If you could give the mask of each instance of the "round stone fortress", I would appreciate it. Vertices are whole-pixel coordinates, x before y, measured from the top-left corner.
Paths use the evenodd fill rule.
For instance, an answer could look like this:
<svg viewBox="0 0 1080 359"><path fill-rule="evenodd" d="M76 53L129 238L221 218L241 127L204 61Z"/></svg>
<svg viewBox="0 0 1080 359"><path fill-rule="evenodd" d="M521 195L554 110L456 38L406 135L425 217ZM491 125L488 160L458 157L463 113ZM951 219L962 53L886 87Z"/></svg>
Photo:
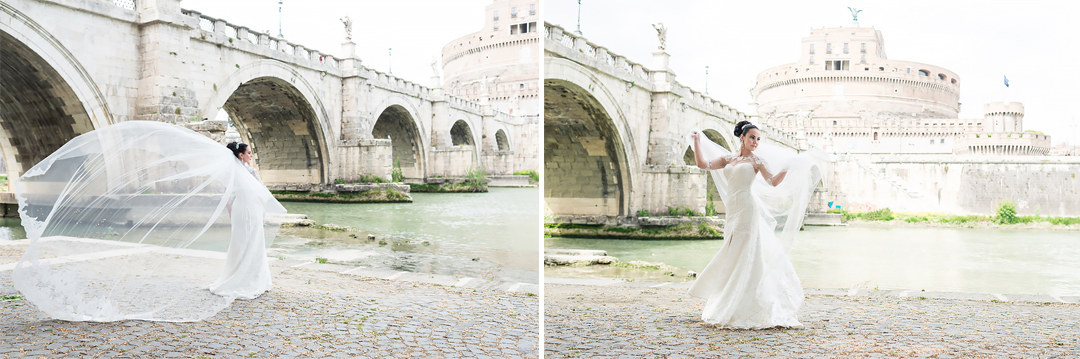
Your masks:
<svg viewBox="0 0 1080 359"><path fill-rule="evenodd" d="M815 119L822 121L856 119L860 113L902 113L917 117L957 117L959 110L959 80L957 74L941 67L916 62L889 60L886 56L881 31L871 28L848 27L814 29L802 42L802 50L798 61L768 69L758 75L757 84L753 90L760 115L813 110Z"/></svg>
<svg viewBox="0 0 1080 359"><path fill-rule="evenodd" d="M1050 136L1022 130L1023 105L1016 102L986 104L983 118L961 119L959 98L961 81L957 74L942 67L911 61L889 60L886 55L881 30L853 26L815 29L803 39L798 61L767 69L758 75L756 85L751 91L757 105L758 113L764 123L795 133L808 145L839 153L962 154L1045 155L1050 150Z"/></svg>
<svg viewBox="0 0 1080 359"><path fill-rule="evenodd" d="M485 25L481 30L461 37L444 46L442 53L442 62L444 77L444 90L451 94L471 100L489 104L494 108L512 115L539 116L539 29L537 24L539 13L538 0L496 0L485 8Z"/></svg>

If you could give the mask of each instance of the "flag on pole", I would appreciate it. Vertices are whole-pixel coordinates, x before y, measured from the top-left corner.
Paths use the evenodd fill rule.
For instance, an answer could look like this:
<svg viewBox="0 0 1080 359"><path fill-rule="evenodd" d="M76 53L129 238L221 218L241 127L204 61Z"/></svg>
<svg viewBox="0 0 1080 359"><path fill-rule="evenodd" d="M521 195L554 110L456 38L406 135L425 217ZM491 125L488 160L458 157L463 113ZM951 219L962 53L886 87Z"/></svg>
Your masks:
<svg viewBox="0 0 1080 359"><path fill-rule="evenodd" d="M1004 85L1007 87L1009 87L1009 81L1007 77L1008 76L1004 76Z"/></svg>

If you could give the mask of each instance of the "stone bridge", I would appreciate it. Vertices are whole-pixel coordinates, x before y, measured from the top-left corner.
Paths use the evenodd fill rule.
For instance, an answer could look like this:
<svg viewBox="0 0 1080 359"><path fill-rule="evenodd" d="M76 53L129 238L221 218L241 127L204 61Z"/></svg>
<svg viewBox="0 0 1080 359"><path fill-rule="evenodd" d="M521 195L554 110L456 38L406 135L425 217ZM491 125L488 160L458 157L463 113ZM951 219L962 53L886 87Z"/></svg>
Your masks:
<svg viewBox="0 0 1080 359"><path fill-rule="evenodd" d="M558 222L612 224L623 218L636 216L643 210L653 213L667 212L668 208L688 208L700 213L705 210L707 188L713 188L706 172L695 167L687 136L691 130L700 129L713 141L730 150L737 140L732 132L735 122L755 119L731 107L678 83L668 66L669 55L662 51L654 53L652 69L610 52L604 47L554 25L545 23L544 46L544 190L548 208ZM758 123L765 137L785 147L796 148L798 142L793 135ZM722 208L719 197L713 194L714 204Z"/></svg>
<svg viewBox="0 0 1080 359"><path fill-rule="evenodd" d="M369 174L389 178L395 160L408 181L421 182L434 177L456 177L483 165L489 174L506 174L515 170L538 169L538 117L514 117L444 93L439 87L431 88L362 66L351 42L342 44L342 58L182 8L179 0L4 0L0 2L0 100L0 125L3 129L0 143L10 180L16 181L19 175L73 137L109 124L131 120L154 120L187 125L197 130L223 131L223 123L213 120L221 110L226 111L245 142L252 144L261 176L271 187L302 189Z"/></svg>

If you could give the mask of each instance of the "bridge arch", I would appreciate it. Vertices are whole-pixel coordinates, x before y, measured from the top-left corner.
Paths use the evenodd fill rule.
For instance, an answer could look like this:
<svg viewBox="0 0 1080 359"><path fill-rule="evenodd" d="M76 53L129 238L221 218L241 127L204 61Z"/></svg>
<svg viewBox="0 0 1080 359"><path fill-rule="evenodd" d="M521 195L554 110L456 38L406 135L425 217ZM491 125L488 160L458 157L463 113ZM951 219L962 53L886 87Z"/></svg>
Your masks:
<svg viewBox="0 0 1080 359"><path fill-rule="evenodd" d="M20 175L74 137L112 123L113 119L104 96L84 67L66 47L34 20L4 3L0 3L0 15L11 20L0 21L0 77L0 125L0 151L6 164L10 190L14 189Z"/></svg>
<svg viewBox="0 0 1080 359"><path fill-rule="evenodd" d="M425 146L417 115L400 104L395 104L385 107L380 113L372 127L371 136L377 139L391 139L393 161L402 169L402 175L407 179L422 179L426 177L425 167L426 157Z"/></svg>
<svg viewBox="0 0 1080 359"><path fill-rule="evenodd" d="M562 59L548 59L544 87L544 145L545 197L551 210L556 214L618 217L631 215L632 174L630 170L633 159L633 139L627 130L625 119L614 99L605 87L593 85L602 83L578 64Z"/></svg>
<svg viewBox="0 0 1080 359"><path fill-rule="evenodd" d="M500 128L495 131L495 140L494 142L496 151L510 151L512 147L509 140L505 130Z"/></svg>
<svg viewBox="0 0 1080 359"><path fill-rule="evenodd" d="M725 207L720 197L714 181L712 175L706 175L706 200L711 202L718 213L725 213ZM733 151L733 147L729 146L725 137L719 131L712 129L701 130L708 140L721 146L729 151ZM696 162L693 151L692 144L688 144L684 153L683 160L686 165L696 167Z"/></svg>
<svg viewBox="0 0 1080 359"><path fill-rule="evenodd" d="M324 106L313 87L295 70L272 60L259 60L243 66L228 76L213 94L202 110L204 118L217 113L218 108L226 111L244 140L252 146L256 156L256 164L265 183L329 183L329 160L328 139L334 138L328 124L329 119Z"/></svg>

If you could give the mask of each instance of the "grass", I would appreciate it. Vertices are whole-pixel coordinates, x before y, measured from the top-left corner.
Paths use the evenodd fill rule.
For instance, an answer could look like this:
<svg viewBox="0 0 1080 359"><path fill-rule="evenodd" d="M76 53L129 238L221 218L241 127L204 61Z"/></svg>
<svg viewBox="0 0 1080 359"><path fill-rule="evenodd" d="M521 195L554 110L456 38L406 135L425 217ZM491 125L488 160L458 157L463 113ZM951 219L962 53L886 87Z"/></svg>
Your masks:
<svg viewBox="0 0 1080 359"><path fill-rule="evenodd" d="M1015 205L1010 201L1003 201L998 207L993 216L981 215L956 215L937 213L920 212L916 213L892 212L887 208L869 212L857 212L842 210L830 209L827 213L841 214L845 221L855 220L879 222L899 221L916 224L920 223L964 226L978 224L989 224L1006 225L1036 223L1044 222L1054 225L1070 226L1080 224L1080 217L1023 216L1017 215Z"/></svg>
<svg viewBox="0 0 1080 359"><path fill-rule="evenodd" d="M375 175L369 174L361 174L355 179L351 180L347 180L340 178L335 179L335 184L364 184L383 183L387 183L386 179Z"/></svg>
<svg viewBox="0 0 1080 359"><path fill-rule="evenodd" d="M405 202L411 202L411 198L407 195L398 191L390 189L374 189L369 191L359 192L308 192L286 191L271 191L275 198L281 201L316 202L331 203L382 203Z"/></svg>
<svg viewBox="0 0 1080 359"><path fill-rule="evenodd" d="M703 215L687 207L679 206L674 207L668 206L665 212L659 212L653 213L646 209L641 209L637 211L637 217L649 217L670 216L683 217L681 216L690 217L698 217ZM711 200L706 206L706 212L708 213L711 204ZM712 209L715 215L715 208Z"/></svg>
<svg viewBox="0 0 1080 359"><path fill-rule="evenodd" d="M522 171L517 171L513 172L513 175L524 175L529 176L530 180L534 183L538 183L539 181L539 175L537 171L533 170L520 170Z"/></svg>

